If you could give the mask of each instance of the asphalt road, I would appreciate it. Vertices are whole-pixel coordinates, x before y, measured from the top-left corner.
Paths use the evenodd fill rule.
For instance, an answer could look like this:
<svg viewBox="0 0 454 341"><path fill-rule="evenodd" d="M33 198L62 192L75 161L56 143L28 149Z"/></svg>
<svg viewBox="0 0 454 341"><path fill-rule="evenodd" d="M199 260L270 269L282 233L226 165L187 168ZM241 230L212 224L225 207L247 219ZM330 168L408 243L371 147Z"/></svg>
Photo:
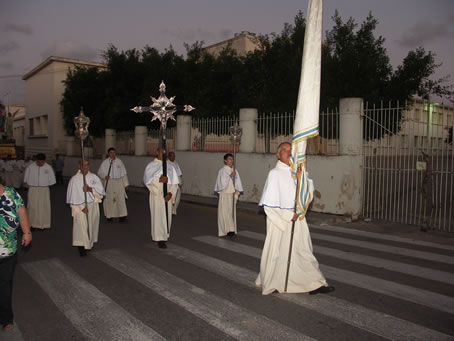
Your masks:
<svg viewBox="0 0 454 341"><path fill-rule="evenodd" d="M265 216L244 210L238 214L239 234L232 239L218 238L216 210L214 206L182 202L173 223L168 249L162 250L151 240L148 196L145 191L130 191L128 202L129 220L125 223L109 223L101 217L99 241L86 258L80 258L76 248L71 246L72 220L69 207L65 203L66 186L54 186L51 191L52 205L52 229L33 233L33 247L21 251L15 278L14 295L15 327L13 331L0 333L0 340L227 340L231 339L256 340L454 340L454 250L452 246L431 241L417 241L383 233L365 232L333 225L311 226L315 254L329 283L337 289L330 295L278 294L263 296L253 283L258 272L265 231Z"/></svg>

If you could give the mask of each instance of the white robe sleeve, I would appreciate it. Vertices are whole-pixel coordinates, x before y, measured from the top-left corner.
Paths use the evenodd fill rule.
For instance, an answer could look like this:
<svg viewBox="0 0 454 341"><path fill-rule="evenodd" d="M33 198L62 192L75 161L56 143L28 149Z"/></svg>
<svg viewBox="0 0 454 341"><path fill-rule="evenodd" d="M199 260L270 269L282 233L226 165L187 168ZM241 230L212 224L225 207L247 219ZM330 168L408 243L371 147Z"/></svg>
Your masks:
<svg viewBox="0 0 454 341"><path fill-rule="evenodd" d="M267 218L271 220L272 224L282 231L286 230L288 226L291 226L293 215L294 217L294 212L291 210L282 209L278 208L274 208L266 207L265 205L264 209L267 216Z"/></svg>
<svg viewBox="0 0 454 341"><path fill-rule="evenodd" d="M228 170L224 167L219 170L215 186L214 191L217 193L219 193L223 191L228 186L230 179L230 175L232 171L228 172Z"/></svg>
<svg viewBox="0 0 454 341"><path fill-rule="evenodd" d="M56 184L56 180L54 172L51 166L49 166L49 170L48 179L49 186Z"/></svg>
<svg viewBox="0 0 454 341"><path fill-rule="evenodd" d="M82 205L70 205L71 209L72 217L73 217L81 213L84 213L81 211L85 208L85 204L80 204Z"/></svg>
<svg viewBox="0 0 454 341"><path fill-rule="evenodd" d="M129 182L128 177L129 176L125 175L122 177L122 181L124 186L125 187L129 186Z"/></svg>
<svg viewBox="0 0 454 341"><path fill-rule="evenodd" d="M25 169L24 178L24 183L28 184L30 172L30 167L28 167Z"/></svg>

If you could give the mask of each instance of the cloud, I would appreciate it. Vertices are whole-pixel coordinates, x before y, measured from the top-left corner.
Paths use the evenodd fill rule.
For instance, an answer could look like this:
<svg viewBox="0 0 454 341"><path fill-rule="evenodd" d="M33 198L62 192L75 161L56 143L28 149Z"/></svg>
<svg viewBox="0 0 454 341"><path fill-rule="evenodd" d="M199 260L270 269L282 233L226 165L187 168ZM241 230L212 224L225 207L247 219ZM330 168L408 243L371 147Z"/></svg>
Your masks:
<svg viewBox="0 0 454 341"><path fill-rule="evenodd" d="M210 32L200 28L195 30L189 30L181 31L183 30L174 31L166 29L161 31L161 34L169 36L173 38L176 38L184 42L189 43L197 40L200 41L204 41L212 43L216 43L216 42L231 38L233 36L231 31L226 29L222 30L218 33Z"/></svg>
<svg viewBox="0 0 454 341"><path fill-rule="evenodd" d="M66 41L53 44L44 50L41 54L44 60L50 56L55 56L75 59L88 61L92 61L99 60L99 56L100 54L98 50L91 47L85 44L73 41Z"/></svg>
<svg viewBox="0 0 454 341"><path fill-rule="evenodd" d="M33 31L30 25L26 24L20 24L10 23L6 23L4 26L3 31L6 32L13 32L20 33L26 35L32 35L33 33Z"/></svg>
<svg viewBox="0 0 454 341"><path fill-rule="evenodd" d="M10 62L0 62L0 69L10 70L13 69L14 65Z"/></svg>
<svg viewBox="0 0 454 341"><path fill-rule="evenodd" d="M454 32L450 30L447 24L439 23L434 23L430 21L426 20L424 21L420 21L416 23L403 34L401 39L398 41L399 45L403 47L410 48L423 45L429 43L431 43L439 39L446 38L454 38Z"/></svg>
<svg viewBox="0 0 454 341"><path fill-rule="evenodd" d="M16 42L12 41L8 41L8 42L1 44L0 45L0 55L2 55L15 50L19 48L19 46Z"/></svg>

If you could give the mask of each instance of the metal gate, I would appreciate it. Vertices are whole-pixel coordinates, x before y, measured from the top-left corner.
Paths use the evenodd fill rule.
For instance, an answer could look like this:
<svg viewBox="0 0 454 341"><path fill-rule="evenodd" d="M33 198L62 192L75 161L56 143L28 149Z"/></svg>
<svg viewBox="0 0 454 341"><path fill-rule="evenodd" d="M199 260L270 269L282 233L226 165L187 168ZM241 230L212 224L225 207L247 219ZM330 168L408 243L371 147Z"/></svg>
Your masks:
<svg viewBox="0 0 454 341"><path fill-rule="evenodd" d="M365 105L364 111L363 154L363 206L362 213L365 218L379 219L420 226L424 229L433 229L454 232L454 202L453 191L454 173L453 124L453 108L420 100L409 103L392 105L390 102L387 106L382 104L378 107Z"/></svg>

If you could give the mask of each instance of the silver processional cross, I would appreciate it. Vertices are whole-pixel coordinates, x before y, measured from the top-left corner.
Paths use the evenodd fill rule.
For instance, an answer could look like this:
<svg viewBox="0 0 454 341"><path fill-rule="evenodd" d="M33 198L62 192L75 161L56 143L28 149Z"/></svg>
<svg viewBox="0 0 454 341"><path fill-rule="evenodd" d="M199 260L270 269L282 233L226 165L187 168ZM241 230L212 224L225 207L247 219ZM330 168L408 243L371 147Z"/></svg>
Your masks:
<svg viewBox="0 0 454 341"><path fill-rule="evenodd" d="M152 121L159 119L161 124L160 129L161 133L162 153L162 162L163 176L167 176L166 136L167 122L169 118L175 121L175 117L173 115L177 110L177 106L173 103L175 96L168 98L165 93L166 89L165 83L162 81L159 87L160 95L157 99L151 96L153 102L149 107L136 106L130 110L136 113L151 112L153 115ZM183 111L190 112L196 108L189 105L183 105ZM167 194L167 183L163 183L163 190L164 198ZM167 210L167 201L166 204L167 229L169 233Z"/></svg>

